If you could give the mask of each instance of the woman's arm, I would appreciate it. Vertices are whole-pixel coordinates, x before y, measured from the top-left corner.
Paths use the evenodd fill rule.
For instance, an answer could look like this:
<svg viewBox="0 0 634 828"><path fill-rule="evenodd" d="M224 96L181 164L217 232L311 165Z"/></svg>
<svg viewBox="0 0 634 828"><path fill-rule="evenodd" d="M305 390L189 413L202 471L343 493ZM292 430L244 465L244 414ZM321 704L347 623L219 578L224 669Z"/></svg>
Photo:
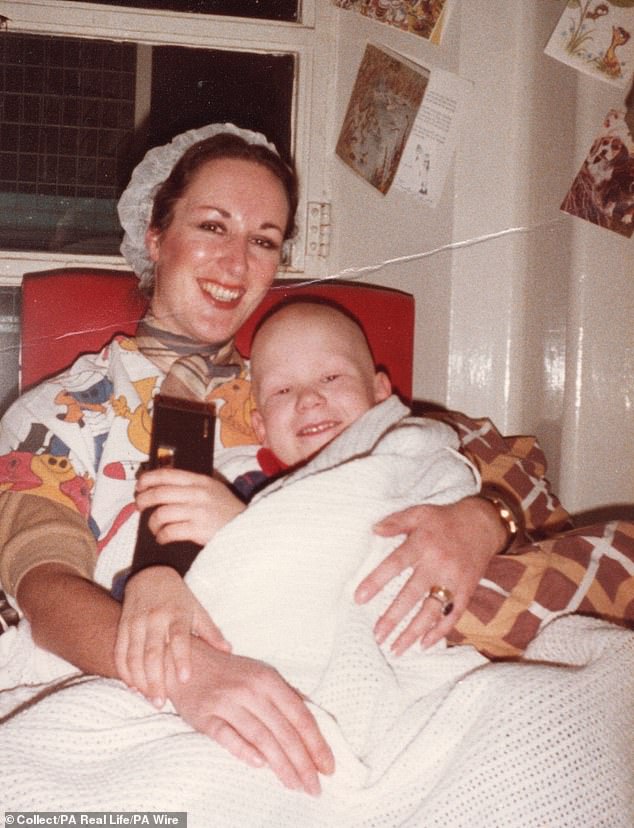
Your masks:
<svg viewBox="0 0 634 828"><path fill-rule="evenodd" d="M172 670L168 669L168 692L180 715L197 730L208 735L238 758L255 767L268 765L286 787L316 795L320 792L319 773L330 775L334 770L334 758L302 696L289 686L277 672L263 662L214 650L205 645L200 639L195 639L192 646L194 667L191 680L184 686Z"/></svg>
<svg viewBox="0 0 634 828"><path fill-rule="evenodd" d="M319 773L331 773L334 767L332 755L303 699L268 665L215 650L201 639L195 638L192 644L192 668L190 681L183 685L169 661L168 693L177 711L192 727L214 739L237 757L255 766L267 764L287 787L302 789L311 794L319 792ZM40 645L73 663L82 671L117 678L114 651L121 607L105 590L61 564L43 564L28 572L22 579L18 591L19 602L32 625L34 640Z"/></svg>
<svg viewBox="0 0 634 828"><path fill-rule="evenodd" d="M172 659L175 673L181 682L187 682L191 676L192 636L198 636L210 646L225 651L230 651L230 646L203 607L195 597L178 572L168 566L151 566L132 576L126 586L115 646L115 660L118 674L126 684L142 693L159 709L166 701L166 666L168 659Z"/></svg>
<svg viewBox="0 0 634 828"><path fill-rule="evenodd" d="M110 677L118 677L114 656L114 648L121 607L102 587L82 576L62 563L43 563L29 570L21 579L16 596L19 604L30 624L34 641L41 647L67 660L84 672Z"/></svg>
<svg viewBox="0 0 634 828"><path fill-rule="evenodd" d="M389 537L404 533L407 539L357 587L356 598L360 603L371 599L389 580L409 566L413 568L411 577L377 625L377 637L383 641L406 614L425 597L432 586L442 586L453 592L454 610L443 618L439 601L426 600L398 641L397 651L402 652L419 638L424 646L430 646L447 634L461 616L493 556L506 550L509 540L509 522L501 517L500 509L486 498L486 491L492 488L503 500L527 534L538 537L549 531L557 531L568 526L568 516L546 479L546 459L536 440L529 436L504 438L488 419L475 420L456 412L434 412L431 416L452 426L459 436L463 453L479 468L485 497L468 497L450 506L419 506L391 516L375 527L378 533Z"/></svg>
<svg viewBox="0 0 634 828"><path fill-rule="evenodd" d="M126 584L115 650L116 665L121 679L148 697L157 707L161 707L166 698L165 671L168 656L174 660L175 670L181 681L188 681L191 671L191 635L202 637L210 646L225 650L231 649L223 636L177 572L166 565L149 566L134 574ZM190 540L201 546L210 540L217 531L246 507L223 483L208 476L170 468L164 468L146 472L139 479L136 491L136 503L139 510L152 509L149 526L159 544Z"/></svg>
<svg viewBox="0 0 634 828"><path fill-rule="evenodd" d="M56 563L64 565L77 574L90 578L93 572L97 553L96 541L83 516L70 508L45 497L19 491L6 491L0 494L0 583L7 594L15 596L22 578L33 567L43 563Z"/></svg>

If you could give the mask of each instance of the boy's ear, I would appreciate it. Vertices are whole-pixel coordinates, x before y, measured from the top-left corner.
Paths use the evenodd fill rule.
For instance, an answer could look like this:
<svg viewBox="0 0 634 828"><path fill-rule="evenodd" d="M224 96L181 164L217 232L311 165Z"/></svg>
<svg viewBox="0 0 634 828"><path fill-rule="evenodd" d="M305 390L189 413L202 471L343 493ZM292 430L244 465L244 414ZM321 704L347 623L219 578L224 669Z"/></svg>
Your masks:
<svg viewBox="0 0 634 828"><path fill-rule="evenodd" d="M375 403L381 402L389 397L392 392L392 388L390 380L387 374L383 371L376 371L374 378L374 397Z"/></svg>
<svg viewBox="0 0 634 828"><path fill-rule="evenodd" d="M251 424L257 438L261 445L266 446L266 432L263 419L257 408L251 412Z"/></svg>

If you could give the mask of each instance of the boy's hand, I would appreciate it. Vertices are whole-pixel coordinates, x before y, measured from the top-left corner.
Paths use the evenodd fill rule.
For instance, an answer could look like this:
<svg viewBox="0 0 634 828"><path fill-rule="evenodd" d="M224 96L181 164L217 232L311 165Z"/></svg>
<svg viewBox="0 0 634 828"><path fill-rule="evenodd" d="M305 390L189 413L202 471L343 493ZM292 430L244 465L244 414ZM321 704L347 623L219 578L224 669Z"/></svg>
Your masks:
<svg viewBox="0 0 634 828"><path fill-rule="evenodd" d="M148 526L160 544L188 540L203 546L227 523L245 509L245 504L235 496L225 484L208 476L171 468L162 468L142 473L137 483L135 499L139 511L154 507Z"/></svg>
<svg viewBox="0 0 634 828"><path fill-rule="evenodd" d="M216 649L228 652L230 647L215 624L176 571L166 566L148 567L136 574L127 582L115 648L115 661L119 676L125 683L141 692L159 709L166 700L166 660L171 657L178 680L187 683L191 674L192 635L197 636Z"/></svg>

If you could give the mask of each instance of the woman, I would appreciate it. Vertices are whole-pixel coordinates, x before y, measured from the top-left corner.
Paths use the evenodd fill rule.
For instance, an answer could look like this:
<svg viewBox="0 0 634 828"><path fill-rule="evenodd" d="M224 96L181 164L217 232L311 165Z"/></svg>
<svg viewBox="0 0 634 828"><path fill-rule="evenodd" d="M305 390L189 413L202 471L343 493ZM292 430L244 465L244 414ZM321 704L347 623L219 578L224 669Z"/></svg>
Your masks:
<svg viewBox="0 0 634 828"><path fill-rule="evenodd" d="M135 475L149 448L149 404L158 389L197 397L244 370L231 338L261 300L276 274L283 244L292 232L297 196L296 178L261 135L224 125L215 125L177 137L169 146L152 150L138 167L120 205L126 236L122 250L152 294L150 310L135 339L117 338L100 355L80 359L69 371L26 395L6 415L0 437L5 487L0 499L0 575L4 589L14 597L30 623L35 642L87 672L119 678L114 652L121 607L107 592L113 575L130 564L136 529L134 498ZM173 660L167 664L166 692L183 719L250 764L268 764L286 786L319 793L319 774L332 772L332 754L301 697L265 664L232 655L212 622L193 601L189 626L171 629L169 614L157 627L168 632ZM449 507L420 505L384 521L376 530L385 535L407 534L408 540L358 586L357 601L368 600L396 575L411 566L412 575L379 623L376 635L382 640L439 580L452 590L454 610L443 618L439 601L426 599L406 630L403 647L421 638L428 645L445 634L462 612L491 555L505 546L506 532L492 504L478 498L469 498ZM34 472L43 465L60 473L48 487L31 482ZM216 453L220 471L231 468L229 454ZM142 647L162 651L165 642L149 639ZM101 551L97 584L93 579L97 545Z"/></svg>

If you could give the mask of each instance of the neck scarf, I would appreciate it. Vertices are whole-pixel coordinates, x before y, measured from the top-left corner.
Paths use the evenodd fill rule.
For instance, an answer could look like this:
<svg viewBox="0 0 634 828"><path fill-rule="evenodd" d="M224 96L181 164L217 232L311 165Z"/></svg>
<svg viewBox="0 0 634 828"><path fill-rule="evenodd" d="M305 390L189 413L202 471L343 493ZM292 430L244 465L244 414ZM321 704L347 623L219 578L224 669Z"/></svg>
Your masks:
<svg viewBox="0 0 634 828"><path fill-rule="evenodd" d="M136 340L140 351L166 374L161 387L161 393L170 396L203 401L215 387L225 381L240 374L245 368L244 361L235 347L233 339L223 343L212 345L195 341L165 329L157 318L148 313L137 327Z"/></svg>

